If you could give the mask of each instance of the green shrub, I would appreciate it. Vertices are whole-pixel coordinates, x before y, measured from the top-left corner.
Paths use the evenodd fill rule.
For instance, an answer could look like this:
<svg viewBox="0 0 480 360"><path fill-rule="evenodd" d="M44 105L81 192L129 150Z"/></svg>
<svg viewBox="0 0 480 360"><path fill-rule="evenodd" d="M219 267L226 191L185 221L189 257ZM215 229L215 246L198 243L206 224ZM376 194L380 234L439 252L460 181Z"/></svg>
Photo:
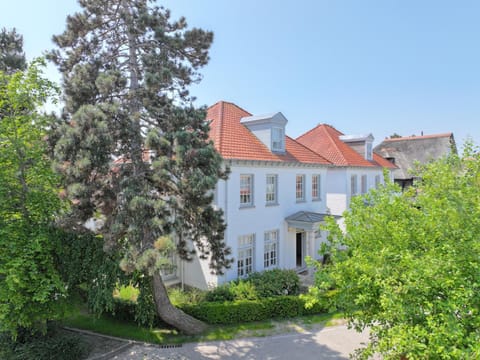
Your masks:
<svg viewBox="0 0 480 360"><path fill-rule="evenodd" d="M295 270L275 269L259 272L255 272L249 275L246 280L253 285L259 298L263 298L286 295L298 295L300 290L300 281L298 275Z"/></svg>
<svg viewBox="0 0 480 360"><path fill-rule="evenodd" d="M230 290L235 300L254 300L259 298L256 289L255 285L250 281L238 280L240 281L230 283Z"/></svg>
<svg viewBox="0 0 480 360"><path fill-rule="evenodd" d="M3 333L0 334L0 358L8 360L61 360L68 359L72 360L83 359L88 355L89 350L88 346L81 337L69 333L50 324L47 333L43 335L39 333L32 334L27 330L20 331L16 340L13 340L9 334Z"/></svg>
<svg viewBox="0 0 480 360"><path fill-rule="evenodd" d="M232 301L236 298L232 292L230 287L230 283L226 283L218 286L207 292L205 296L205 301L210 302L215 302Z"/></svg>
<svg viewBox="0 0 480 360"><path fill-rule="evenodd" d="M183 290L178 287L172 287L168 289L168 292L170 300L174 306L179 306L183 304L196 304L201 302L205 300L206 292L196 288L191 287L187 287Z"/></svg>

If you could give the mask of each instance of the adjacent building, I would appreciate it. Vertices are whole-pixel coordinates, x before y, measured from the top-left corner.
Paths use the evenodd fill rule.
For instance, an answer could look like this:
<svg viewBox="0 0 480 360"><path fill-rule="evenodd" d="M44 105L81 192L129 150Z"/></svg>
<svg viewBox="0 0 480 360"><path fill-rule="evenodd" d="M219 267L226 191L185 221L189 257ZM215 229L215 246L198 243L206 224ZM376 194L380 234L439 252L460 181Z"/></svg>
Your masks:
<svg viewBox="0 0 480 360"><path fill-rule="evenodd" d="M380 144L375 147L374 152L376 152L396 166L393 170L393 177L395 182L403 189L412 185L415 179L415 175L413 172L416 162L423 164L447 156L452 153L456 153L457 151L453 133L438 134L390 138L385 140Z"/></svg>

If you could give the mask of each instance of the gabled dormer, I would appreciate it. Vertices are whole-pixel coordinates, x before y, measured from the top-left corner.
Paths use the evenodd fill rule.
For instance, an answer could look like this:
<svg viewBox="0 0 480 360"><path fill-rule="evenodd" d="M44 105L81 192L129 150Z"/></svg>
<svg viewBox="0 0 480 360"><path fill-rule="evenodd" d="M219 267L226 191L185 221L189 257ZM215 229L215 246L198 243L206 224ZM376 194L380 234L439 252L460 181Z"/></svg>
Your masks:
<svg viewBox="0 0 480 360"><path fill-rule="evenodd" d="M240 122L250 130L271 152L280 153L285 153L285 126L288 121L281 112L264 115L243 117Z"/></svg>
<svg viewBox="0 0 480 360"><path fill-rule="evenodd" d="M339 136L340 140L347 144L358 153L366 160L373 160L373 144L374 138L371 133L367 135L345 135Z"/></svg>

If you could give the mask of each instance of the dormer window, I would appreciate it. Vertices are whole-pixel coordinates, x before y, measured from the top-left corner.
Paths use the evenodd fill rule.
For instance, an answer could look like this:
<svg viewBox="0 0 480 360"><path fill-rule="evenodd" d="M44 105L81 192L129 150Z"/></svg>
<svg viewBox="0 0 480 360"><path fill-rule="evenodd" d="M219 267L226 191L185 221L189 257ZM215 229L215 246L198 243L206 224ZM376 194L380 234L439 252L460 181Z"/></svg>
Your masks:
<svg viewBox="0 0 480 360"><path fill-rule="evenodd" d="M366 148L365 146L366 152L365 156L366 160L373 160L373 147L372 142L366 142Z"/></svg>
<svg viewBox="0 0 480 360"><path fill-rule="evenodd" d="M283 128L273 127L272 130L272 151L280 152L284 152L284 147L285 140L284 142L285 137Z"/></svg>
<svg viewBox="0 0 480 360"><path fill-rule="evenodd" d="M285 127L287 120L281 112L263 115L243 117L240 122L245 126L267 147L269 151L276 153L285 153Z"/></svg>

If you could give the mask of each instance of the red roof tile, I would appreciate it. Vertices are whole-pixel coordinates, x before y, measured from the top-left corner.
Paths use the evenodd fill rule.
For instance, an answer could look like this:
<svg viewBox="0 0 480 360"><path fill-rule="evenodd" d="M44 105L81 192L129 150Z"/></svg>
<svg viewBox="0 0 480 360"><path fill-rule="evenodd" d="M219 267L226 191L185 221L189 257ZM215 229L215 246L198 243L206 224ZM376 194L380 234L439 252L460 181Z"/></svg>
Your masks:
<svg viewBox="0 0 480 360"><path fill-rule="evenodd" d="M230 102L220 101L208 108L206 118L210 122L210 138L213 142L217 150L222 156L225 159L260 160L265 161L292 162L310 163L325 164L330 164L330 162L320 155L291 138L287 136L285 142L286 150L285 154L281 154L273 153L253 134L239 121L244 117L253 115L238 106Z"/></svg>
<svg viewBox="0 0 480 360"><path fill-rule="evenodd" d="M340 140L340 136L345 135L330 125L324 124L320 124L297 138L297 141L321 155L334 164L341 166L349 166L372 167L378 166L382 167L395 168L395 165L383 158L377 154L374 154L372 161L367 160L347 144Z"/></svg>

